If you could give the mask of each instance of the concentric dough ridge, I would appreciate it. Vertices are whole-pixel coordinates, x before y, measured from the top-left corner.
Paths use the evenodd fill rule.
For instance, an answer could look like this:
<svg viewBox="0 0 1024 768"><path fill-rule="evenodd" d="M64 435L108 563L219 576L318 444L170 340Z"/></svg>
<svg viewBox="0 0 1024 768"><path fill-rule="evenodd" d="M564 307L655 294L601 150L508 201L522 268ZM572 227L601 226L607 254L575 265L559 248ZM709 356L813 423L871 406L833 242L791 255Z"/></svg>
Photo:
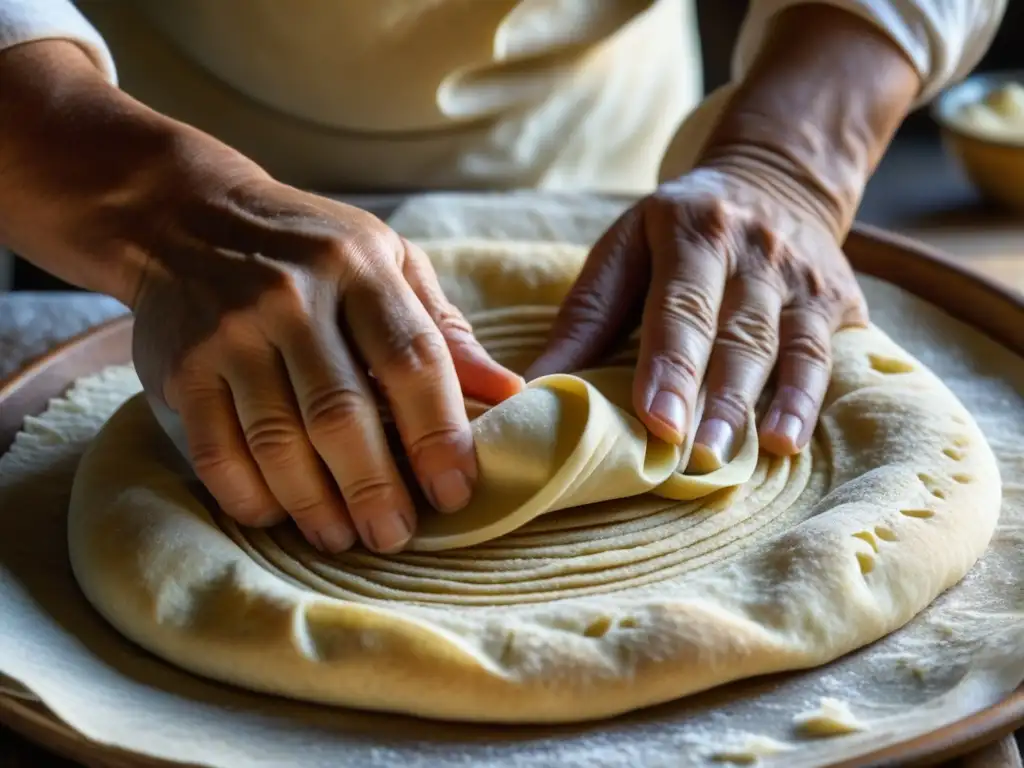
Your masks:
<svg viewBox="0 0 1024 768"><path fill-rule="evenodd" d="M635 337L602 370L537 380L517 399L474 418L486 490L475 513L425 519L414 551L386 558L357 550L332 559L318 554L289 526L257 531L240 529L208 504L141 396L130 400L109 420L81 462L72 494L68 539L74 572L89 601L126 636L169 661L202 675L248 688L316 702L468 721L555 722L590 720L662 702L745 677L821 665L896 630L964 576L984 551L997 521L1001 494L995 458L973 419L943 383L873 326L836 333L832 380L812 446L791 459L757 455L752 414L741 455L718 472L698 477L679 472L688 449L668 446L647 435L623 398ZM586 251L571 246L461 241L424 244L449 295L468 316L484 344L500 360L521 371L540 350L556 306L578 270ZM473 519L487 533L472 544Z"/></svg>

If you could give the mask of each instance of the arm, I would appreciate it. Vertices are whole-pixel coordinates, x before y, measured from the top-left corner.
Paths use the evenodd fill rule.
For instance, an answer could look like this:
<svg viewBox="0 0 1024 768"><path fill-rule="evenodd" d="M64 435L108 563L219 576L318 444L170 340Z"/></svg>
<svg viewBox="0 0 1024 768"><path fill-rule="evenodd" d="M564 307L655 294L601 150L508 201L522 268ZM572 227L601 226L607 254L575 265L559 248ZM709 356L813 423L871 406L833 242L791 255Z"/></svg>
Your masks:
<svg viewBox="0 0 1024 768"><path fill-rule="evenodd" d="M40 268L79 287L108 294L129 305L142 268L136 251L110 246L118 239L109 237L115 200L137 186L146 168L151 176L166 155L162 150L172 142L163 120L115 88L82 47L66 39L47 39L16 45L0 53L0 241Z"/></svg>
<svg viewBox="0 0 1024 768"><path fill-rule="evenodd" d="M949 83L969 73L989 46L1004 12L1007 0L908 1L844 0L813 4L796 0L763 0L754 3L742 29L734 60L736 89L704 149L701 164L728 162L719 158L745 156L751 165L770 173L778 171L813 188L820 211L838 237L846 234L865 185L900 123L913 107L928 100Z"/></svg>
<svg viewBox="0 0 1024 768"><path fill-rule="evenodd" d="M760 427L761 446L776 454L792 454L806 447L818 418L830 378L832 337L838 329L867 322L866 304L841 247L865 186L894 133L910 109L974 66L988 45L1001 18L1007 0L840 0L812 3L795 0L754 0L738 46L733 83L707 98L679 146L699 149L695 164L685 157L688 172L671 179L621 217L595 245L572 292L564 301L548 348L527 375L582 368L598 360L642 306L642 332L633 397L634 408L649 429L666 441L679 442L695 428L693 458L706 470L727 462L769 379L774 388ZM700 388L707 390L700 424L693 423Z"/></svg>
<svg viewBox="0 0 1024 768"><path fill-rule="evenodd" d="M114 264L114 254L82 248L70 250L60 236L68 229L67 222L57 223L57 219L68 214L68 206L60 204L80 190L91 195L103 194L98 178L80 185L73 181L75 161L67 155L88 144L90 136L107 131L110 145L118 145L120 132L111 130L113 113L124 109L128 101L116 88L116 71L108 48L100 35L69 0L0 0L0 243L11 247L36 265L72 284L114 296L129 304L127 268Z"/></svg>
<svg viewBox="0 0 1024 768"><path fill-rule="evenodd" d="M266 525L291 516L313 546L336 552L350 547L358 537L373 550L390 552L402 548L416 529L414 502L391 454L369 377L372 372L395 417L402 443L424 495L440 510L456 511L468 503L478 470L462 394L495 402L519 390L520 380L491 360L443 294L426 255L369 213L280 184L247 158L212 137L151 110L115 87L82 47L66 39L45 38L0 50L0 239L40 267L75 284L115 296L134 310L133 361L156 413L167 415L198 475L225 512L244 524Z"/></svg>

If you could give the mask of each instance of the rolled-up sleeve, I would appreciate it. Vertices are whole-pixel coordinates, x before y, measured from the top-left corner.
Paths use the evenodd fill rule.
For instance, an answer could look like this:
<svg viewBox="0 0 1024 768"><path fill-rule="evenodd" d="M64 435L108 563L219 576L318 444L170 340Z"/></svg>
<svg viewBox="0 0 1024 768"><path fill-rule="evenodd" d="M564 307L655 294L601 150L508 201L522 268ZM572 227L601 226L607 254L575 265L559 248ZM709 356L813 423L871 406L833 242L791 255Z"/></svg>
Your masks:
<svg viewBox="0 0 1024 768"><path fill-rule="evenodd" d="M116 81L116 69L109 49L102 37L70 0L0 0L0 51L24 43L50 39L64 39L78 44L112 83Z"/></svg>
<svg viewBox="0 0 1024 768"><path fill-rule="evenodd" d="M990 45L1005 12L1008 0L822 0L822 3L849 11L874 25L900 47L919 72L922 84L917 104L926 103L945 87L964 77L975 67ZM781 11L793 6L807 4L807 0L752 0L733 57L733 80L741 79L756 57L771 24Z"/></svg>

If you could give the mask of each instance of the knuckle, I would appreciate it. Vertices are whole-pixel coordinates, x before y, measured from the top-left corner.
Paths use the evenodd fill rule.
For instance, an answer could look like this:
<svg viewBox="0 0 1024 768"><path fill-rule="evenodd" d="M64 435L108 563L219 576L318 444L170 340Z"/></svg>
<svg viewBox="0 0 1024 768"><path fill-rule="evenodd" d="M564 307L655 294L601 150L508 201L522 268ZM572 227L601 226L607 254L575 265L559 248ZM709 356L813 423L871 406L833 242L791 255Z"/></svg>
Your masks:
<svg viewBox="0 0 1024 768"><path fill-rule="evenodd" d="M341 492L352 515L358 517L365 517L376 509L394 508L393 501L396 496L396 489L393 483L382 476L372 476L347 482L341 488Z"/></svg>
<svg viewBox="0 0 1024 768"><path fill-rule="evenodd" d="M698 284L677 280L669 284L663 296L659 309L663 318L672 323L687 327L704 338L713 338L717 330L718 302L708 289Z"/></svg>
<svg viewBox="0 0 1024 768"><path fill-rule="evenodd" d="M316 274L305 270L290 268L280 268L275 271L275 277L269 290L263 292L256 308L259 317L280 319L302 317L311 313L315 291L310 289L317 278Z"/></svg>
<svg viewBox="0 0 1024 768"><path fill-rule="evenodd" d="M307 271L321 277L336 275L343 272L348 262L348 251L345 240L335 233L326 230L313 232L308 231L303 234L301 246L295 250L302 253L301 258L295 258L296 263L300 265Z"/></svg>
<svg viewBox="0 0 1024 768"><path fill-rule="evenodd" d="M651 356L650 367L656 378L673 378L684 382L695 383L700 375L700 370L696 363L688 356L680 352L665 349L658 351Z"/></svg>
<svg viewBox="0 0 1024 768"><path fill-rule="evenodd" d="M421 378L426 376L437 378L450 359L450 354L444 337L435 329L424 329L402 338L391 339L390 351L381 365L380 378L385 379L395 376L402 378Z"/></svg>
<svg viewBox="0 0 1024 768"><path fill-rule="evenodd" d="M363 231L356 233L340 233L332 228L325 228L322 232L317 231L305 233L302 249L304 256L300 262L306 272L324 279L349 281L355 281L369 273L374 272L383 261L395 262L398 254L403 250L399 238L393 233L370 231Z"/></svg>
<svg viewBox="0 0 1024 768"><path fill-rule="evenodd" d="M745 421L752 404L747 393L731 387L725 387L714 392L705 411L705 418L711 415L721 418L734 425L740 425Z"/></svg>
<svg viewBox="0 0 1024 768"><path fill-rule="evenodd" d="M785 239L777 231L773 226L762 220L752 220L745 228L744 252L751 254L762 267L773 271L785 269L793 260L793 253Z"/></svg>
<svg viewBox="0 0 1024 768"><path fill-rule="evenodd" d="M245 439L254 459L261 465L282 466L290 465L294 461L303 437L299 428L290 418L276 415L262 417L256 420L244 429Z"/></svg>
<svg viewBox="0 0 1024 768"><path fill-rule="evenodd" d="M442 301L439 305L434 318L434 322L443 336L467 341L473 337L473 329L471 325L462 313L448 301Z"/></svg>
<svg viewBox="0 0 1024 768"><path fill-rule="evenodd" d="M277 510L267 502L260 488L249 481L243 480L245 476L243 463L235 456L220 448L214 447L208 448L200 447L192 452L192 462L195 473L203 484L215 499L218 505L229 517L246 526L257 526L265 524L276 515Z"/></svg>
<svg viewBox="0 0 1024 768"><path fill-rule="evenodd" d="M735 220L734 208L719 196L710 196L702 199L700 205L694 207L691 214L695 223L710 235L720 237L731 227Z"/></svg>
<svg viewBox="0 0 1024 768"><path fill-rule="evenodd" d="M217 443L207 443L193 446L191 450L191 462L196 473L201 479L221 477L231 475L239 464L239 459L227 446Z"/></svg>
<svg viewBox="0 0 1024 768"><path fill-rule="evenodd" d="M650 195L645 202L645 213L648 221L654 225L655 231L662 233L671 233L679 241L701 249L706 258L719 260L728 263L734 248L734 233L738 219L737 209L720 196L703 191L680 193L669 186Z"/></svg>
<svg viewBox="0 0 1024 768"><path fill-rule="evenodd" d="M565 298L559 310L558 317L558 322L565 324L571 323L575 326L597 326L608 312L608 302L601 292L585 290L572 290Z"/></svg>
<svg viewBox="0 0 1024 768"><path fill-rule="evenodd" d="M335 240L333 244L333 253L332 260L335 265L340 264L344 265L349 273L362 274L385 262L395 265L399 263L400 256L405 253L405 248L400 237L393 230L387 229L382 230L372 229L368 231L362 231L344 240Z"/></svg>
<svg viewBox="0 0 1024 768"><path fill-rule="evenodd" d="M448 423L434 428L419 436L407 446L408 456L415 462L426 454L452 453L457 451L468 442L466 431L455 424Z"/></svg>
<svg viewBox="0 0 1024 768"><path fill-rule="evenodd" d="M346 434L358 429L365 419L366 413L370 408L365 397L353 390L341 388L332 388L319 392L313 392L308 398L304 407L304 420L308 431L315 444L323 440Z"/></svg>
<svg viewBox="0 0 1024 768"><path fill-rule="evenodd" d="M776 323L757 308L743 308L729 315L719 327L716 343L737 353L761 362L767 362L774 359L778 350L778 328Z"/></svg>
<svg viewBox="0 0 1024 768"><path fill-rule="evenodd" d="M784 350L785 356L799 358L806 362L823 366L827 366L831 359L831 352L829 340L822 334L806 329L801 329L791 334L786 340Z"/></svg>

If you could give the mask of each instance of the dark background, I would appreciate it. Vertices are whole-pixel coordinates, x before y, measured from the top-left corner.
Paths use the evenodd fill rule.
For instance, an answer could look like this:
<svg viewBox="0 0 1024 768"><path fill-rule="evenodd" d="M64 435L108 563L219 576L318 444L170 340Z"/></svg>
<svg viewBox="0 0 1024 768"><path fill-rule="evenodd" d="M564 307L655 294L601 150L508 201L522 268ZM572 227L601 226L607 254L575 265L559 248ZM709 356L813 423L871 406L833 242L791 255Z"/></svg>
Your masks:
<svg viewBox="0 0 1024 768"><path fill-rule="evenodd" d="M966 213L977 217L981 205L975 193L941 148L936 127L925 110L920 110L907 119L868 186L858 216L861 221L895 229L904 229L956 220ZM705 90L709 91L728 81L729 60L737 34L748 4L745 0L696 0L705 69ZM1024 69L1024 1L1010 0L1001 28L993 45L976 71ZM42 290L67 288L64 284L20 261L16 261L13 290Z"/></svg>

